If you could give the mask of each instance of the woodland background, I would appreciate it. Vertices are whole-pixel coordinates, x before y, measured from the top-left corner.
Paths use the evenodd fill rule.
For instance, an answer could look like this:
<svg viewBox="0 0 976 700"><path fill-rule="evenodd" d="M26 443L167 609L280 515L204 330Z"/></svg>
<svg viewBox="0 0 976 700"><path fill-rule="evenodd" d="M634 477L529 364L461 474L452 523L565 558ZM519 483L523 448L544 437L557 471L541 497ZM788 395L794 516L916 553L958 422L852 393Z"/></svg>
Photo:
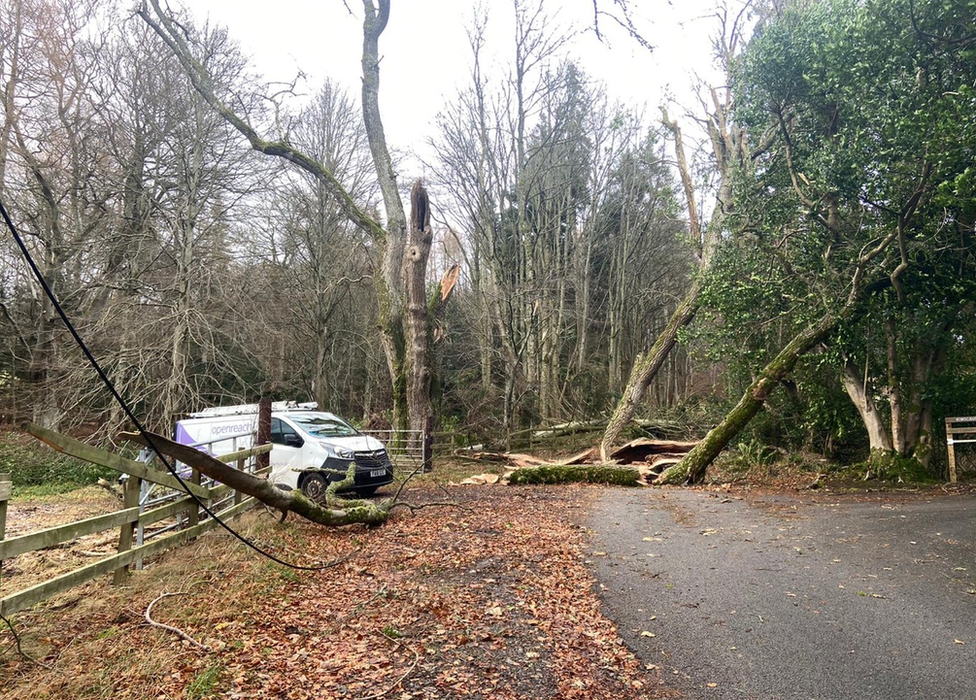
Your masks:
<svg viewBox="0 0 976 700"><path fill-rule="evenodd" d="M456 263L462 274L449 302L429 327L430 391L435 428L495 444L522 427L607 418L624 396L633 369L689 299L694 307L637 407L637 416L667 419L700 436L764 379L762 411L738 443L853 462L884 452L937 471L942 417L976 414L976 3L969 0L801 0L716 9L714 52L729 84L699 87L700 105L663 114L612 99L552 29L545 2L515 0L509 61L485 66L483 22L470 27L470 82L441 111L422 166L432 208L433 248L426 269L427 294L433 299L442 273ZM167 433L177 415L206 406L273 398L309 400L362 424L392 423L397 376L384 351L376 284L385 255L320 178L256 152L200 94L167 44L126 5L108 0L11 0L0 13L0 197L53 290L102 365L148 426ZM195 22L191 14L179 15L181 32L221 101L259 130L315 158L361 209L378 222L388 218L358 97L330 84L265 85L224 30ZM89 425L109 435L125 422L6 236L0 242L0 412L11 423L28 419L59 430ZM410 160L394 152L393 170Z"/></svg>

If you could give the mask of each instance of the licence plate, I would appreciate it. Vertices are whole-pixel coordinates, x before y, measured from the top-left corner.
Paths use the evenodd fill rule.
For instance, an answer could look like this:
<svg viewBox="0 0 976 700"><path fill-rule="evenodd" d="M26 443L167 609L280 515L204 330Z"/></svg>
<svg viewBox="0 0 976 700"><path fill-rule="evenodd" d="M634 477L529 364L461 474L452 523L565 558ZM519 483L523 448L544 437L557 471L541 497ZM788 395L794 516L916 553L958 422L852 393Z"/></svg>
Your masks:
<svg viewBox="0 0 976 700"><path fill-rule="evenodd" d="M370 471L370 478L377 478L382 477L386 475L386 469L381 469L379 470L374 470Z"/></svg>

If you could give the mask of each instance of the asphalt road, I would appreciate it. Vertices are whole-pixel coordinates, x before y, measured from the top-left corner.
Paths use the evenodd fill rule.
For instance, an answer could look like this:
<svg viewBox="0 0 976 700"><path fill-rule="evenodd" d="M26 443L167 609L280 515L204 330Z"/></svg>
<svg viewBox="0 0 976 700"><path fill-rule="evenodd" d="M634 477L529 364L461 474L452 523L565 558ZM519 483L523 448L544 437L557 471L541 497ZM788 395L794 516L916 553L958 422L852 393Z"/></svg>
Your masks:
<svg viewBox="0 0 976 700"><path fill-rule="evenodd" d="M869 495L858 498L821 495L748 497L686 490L606 489L588 523L594 532L588 557L597 577L607 613L618 625L622 637L646 664L656 664L685 698L715 700L968 700L976 695L976 498L970 495Z"/></svg>

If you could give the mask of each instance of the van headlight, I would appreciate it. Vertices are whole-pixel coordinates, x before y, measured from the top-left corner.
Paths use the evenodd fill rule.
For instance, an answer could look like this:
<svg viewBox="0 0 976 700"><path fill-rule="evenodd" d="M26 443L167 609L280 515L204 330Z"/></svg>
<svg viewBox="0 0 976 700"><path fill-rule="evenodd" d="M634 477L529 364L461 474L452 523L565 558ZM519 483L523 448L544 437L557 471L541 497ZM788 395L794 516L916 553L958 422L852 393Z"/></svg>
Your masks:
<svg viewBox="0 0 976 700"><path fill-rule="evenodd" d="M336 457L346 460L351 460L354 458L354 454L352 450L344 448L333 447L332 450Z"/></svg>

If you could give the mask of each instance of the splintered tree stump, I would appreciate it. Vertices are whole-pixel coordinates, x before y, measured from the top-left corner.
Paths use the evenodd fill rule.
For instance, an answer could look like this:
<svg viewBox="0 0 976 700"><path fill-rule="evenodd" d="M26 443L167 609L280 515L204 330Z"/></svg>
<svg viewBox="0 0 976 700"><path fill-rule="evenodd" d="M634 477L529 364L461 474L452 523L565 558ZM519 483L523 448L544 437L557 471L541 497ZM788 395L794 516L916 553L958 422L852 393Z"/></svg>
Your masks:
<svg viewBox="0 0 976 700"><path fill-rule="evenodd" d="M622 464L627 464L635 462L648 462L654 464L653 456L670 457L682 457L697 445L697 442L685 442L639 438L616 449L609 455L612 459Z"/></svg>

